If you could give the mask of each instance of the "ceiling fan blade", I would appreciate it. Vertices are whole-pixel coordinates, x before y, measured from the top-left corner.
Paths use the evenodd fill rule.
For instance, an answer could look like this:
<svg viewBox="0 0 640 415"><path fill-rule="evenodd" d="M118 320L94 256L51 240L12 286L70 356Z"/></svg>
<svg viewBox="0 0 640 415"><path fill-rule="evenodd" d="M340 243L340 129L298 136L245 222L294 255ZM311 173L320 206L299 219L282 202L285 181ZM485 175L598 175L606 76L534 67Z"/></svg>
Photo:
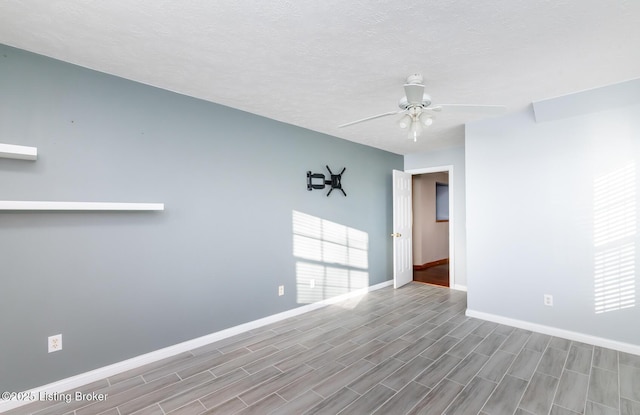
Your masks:
<svg viewBox="0 0 640 415"><path fill-rule="evenodd" d="M408 104L415 104L419 105L422 104L425 86L421 84L405 84L404 87L405 93L407 100Z"/></svg>
<svg viewBox="0 0 640 415"><path fill-rule="evenodd" d="M425 108L432 111L440 111L450 113L464 113L471 114L494 115L500 115L506 112L506 107L499 105L477 105L455 104L440 104Z"/></svg>
<svg viewBox="0 0 640 415"><path fill-rule="evenodd" d="M405 112L404 110L399 110L401 111L394 111L376 115L344 124L341 125L337 128L340 128L348 126L367 121L387 116L399 114Z"/></svg>

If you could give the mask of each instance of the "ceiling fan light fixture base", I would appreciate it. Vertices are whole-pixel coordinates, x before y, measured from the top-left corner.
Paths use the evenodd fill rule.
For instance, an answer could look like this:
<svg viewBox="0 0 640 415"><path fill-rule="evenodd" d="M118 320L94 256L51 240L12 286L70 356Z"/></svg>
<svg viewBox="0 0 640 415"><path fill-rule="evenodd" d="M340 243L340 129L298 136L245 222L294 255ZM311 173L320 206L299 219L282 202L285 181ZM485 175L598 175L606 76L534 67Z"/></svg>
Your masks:
<svg viewBox="0 0 640 415"><path fill-rule="evenodd" d="M412 107L416 106L416 104L413 104L409 103L407 98L406 97L402 97L399 101L398 103L398 107L402 110L406 110ZM423 96L422 102L417 106L419 106L423 107L421 108L426 108L430 106L432 102L430 95L429 95L425 93Z"/></svg>

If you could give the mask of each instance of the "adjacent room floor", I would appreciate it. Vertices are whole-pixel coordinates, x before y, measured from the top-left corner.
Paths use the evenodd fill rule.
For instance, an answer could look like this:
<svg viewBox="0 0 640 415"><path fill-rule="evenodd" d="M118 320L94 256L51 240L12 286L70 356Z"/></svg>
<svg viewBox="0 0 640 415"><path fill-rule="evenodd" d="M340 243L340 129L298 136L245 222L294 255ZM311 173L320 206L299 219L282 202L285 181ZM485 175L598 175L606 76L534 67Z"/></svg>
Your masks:
<svg viewBox="0 0 640 415"><path fill-rule="evenodd" d="M385 288L351 300L292 318L88 385L81 390L108 394L107 400L88 405L84 402L45 404L40 402L13 410L9 414L143 415L160 414L376 414L551 415L640 414L640 356L620 352L466 317L466 293L419 283L412 283L400 289Z"/></svg>
<svg viewBox="0 0 640 415"><path fill-rule="evenodd" d="M433 284L446 287L450 287L449 274L449 264L447 263L433 266L426 268L414 269L413 274L413 281L421 282L426 283Z"/></svg>

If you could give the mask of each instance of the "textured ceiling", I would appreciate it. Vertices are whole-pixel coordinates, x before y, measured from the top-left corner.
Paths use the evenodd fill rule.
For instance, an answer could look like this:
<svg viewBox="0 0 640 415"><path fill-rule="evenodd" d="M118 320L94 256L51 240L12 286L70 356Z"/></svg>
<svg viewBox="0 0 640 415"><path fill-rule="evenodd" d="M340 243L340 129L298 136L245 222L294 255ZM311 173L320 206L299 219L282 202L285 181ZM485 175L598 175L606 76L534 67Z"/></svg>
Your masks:
<svg viewBox="0 0 640 415"><path fill-rule="evenodd" d="M239 109L295 125L400 154L420 152L463 143L464 123L478 117L441 114L416 143L409 141L392 116L340 129L336 126L375 114L397 110L397 102L403 95L402 85L409 74L421 72L434 103L503 104L510 111L520 110L535 101L640 77L640 0L489 0L365 1L309 0L295 1L199 0L172 1L148 0L4 0L0 2L0 42L93 69Z"/></svg>

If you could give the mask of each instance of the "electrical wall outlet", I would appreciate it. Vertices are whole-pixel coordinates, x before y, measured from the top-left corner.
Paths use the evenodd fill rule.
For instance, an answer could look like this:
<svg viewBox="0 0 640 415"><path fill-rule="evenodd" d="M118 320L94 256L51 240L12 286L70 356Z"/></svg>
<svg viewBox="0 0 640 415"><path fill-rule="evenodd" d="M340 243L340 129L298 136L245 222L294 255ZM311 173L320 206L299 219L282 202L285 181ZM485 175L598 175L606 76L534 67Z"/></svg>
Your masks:
<svg viewBox="0 0 640 415"><path fill-rule="evenodd" d="M283 296L284 294L284 285L280 285L278 288L278 294L279 296Z"/></svg>
<svg viewBox="0 0 640 415"><path fill-rule="evenodd" d="M547 306L553 306L553 296L549 294L544 294L544 305Z"/></svg>
<svg viewBox="0 0 640 415"><path fill-rule="evenodd" d="M48 337L48 353L50 353L58 351L62 349L62 334L52 336Z"/></svg>

